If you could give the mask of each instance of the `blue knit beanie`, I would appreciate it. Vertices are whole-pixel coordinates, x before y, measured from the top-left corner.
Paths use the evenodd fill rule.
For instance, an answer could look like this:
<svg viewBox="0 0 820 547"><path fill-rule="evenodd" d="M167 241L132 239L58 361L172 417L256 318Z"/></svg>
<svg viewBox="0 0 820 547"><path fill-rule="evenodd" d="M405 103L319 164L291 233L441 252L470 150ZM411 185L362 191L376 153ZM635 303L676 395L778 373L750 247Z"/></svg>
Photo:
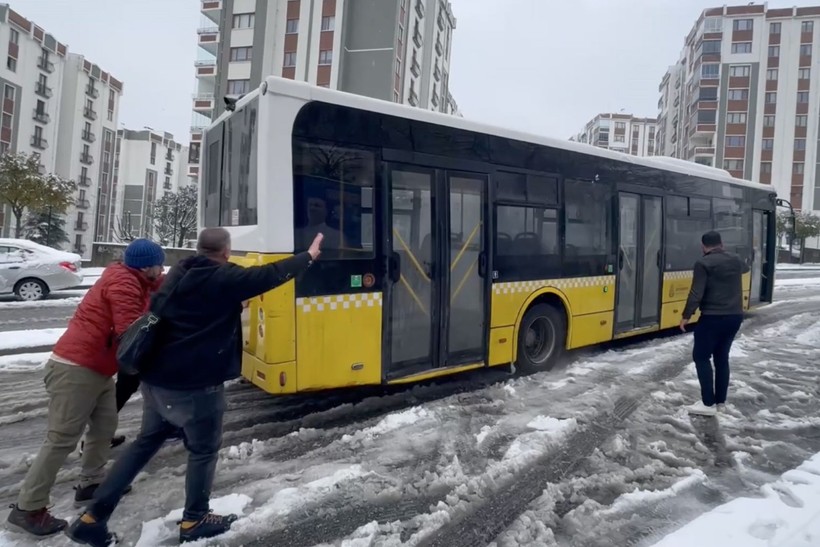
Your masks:
<svg viewBox="0 0 820 547"><path fill-rule="evenodd" d="M127 246L124 253L124 264L130 268L139 269L163 265L165 257L163 249L156 243L147 239L136 239Z"/></svg>

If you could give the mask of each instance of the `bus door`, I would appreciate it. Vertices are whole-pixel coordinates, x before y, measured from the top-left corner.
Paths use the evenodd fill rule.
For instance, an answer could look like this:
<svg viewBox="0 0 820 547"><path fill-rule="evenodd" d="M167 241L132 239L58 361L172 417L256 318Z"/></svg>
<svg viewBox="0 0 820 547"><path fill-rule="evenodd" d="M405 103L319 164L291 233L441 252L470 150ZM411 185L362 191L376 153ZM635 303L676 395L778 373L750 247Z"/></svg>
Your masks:
<svg viewBox="0 0 820 547"><path fill-rule="evenodd" d="M485 353L486 327L486 296L488 279L486 275L486 225L485 221L487 176L439 170L409 165L391 163L386 165L388 187L386 209L386 256L388 280L385 297L384 351L385 377L390 379L418 373L434 368L481 362Z"/></svg>
<svg viewBox="0 0 820 547"><path fill-rule="evenodd" d="M770 212L758 210L753 210L752 245L751 283L750 300L750 304L760 303L768 285L766 277L766 268L764 267L767 261L767 257L768 225Z"/></svg>
<svg viewBox="0 0 820 547"><path fill-rule="evenodd" d="M657 326L660 320L660 296L662 288L662 232L663 220L662 197L623 192L619 193L619 244L617 274L616 313L616 334Z"/></svg>

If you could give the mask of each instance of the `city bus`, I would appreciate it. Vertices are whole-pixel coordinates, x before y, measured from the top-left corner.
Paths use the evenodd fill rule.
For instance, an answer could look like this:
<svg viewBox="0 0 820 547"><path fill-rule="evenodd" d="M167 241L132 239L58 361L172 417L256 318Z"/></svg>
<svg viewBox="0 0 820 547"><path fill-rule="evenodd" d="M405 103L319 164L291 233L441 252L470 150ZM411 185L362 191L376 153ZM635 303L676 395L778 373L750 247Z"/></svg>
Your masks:
<svg viewBox="0 0 820 547"><path fill-rule="evenodd" d="M545 371L553 367L563 351L677 327L690 287L694 262L701 256L700 236L713 228L721 233L726 248L740 255L751 267L742 279L745 309L772 301L776 256L776 198L773 188L733 178L727 171L669 158L639 158L578 143L535 136L438 113L269 76L258 89L236 100L202 135L200 227L225 227L232 235L234 262L246 266L270 263L306 250L316 233L325 234L322 256L304 275L251 301L244 315L243 376L270 394L287 394L366 385L409 383L481 368L513 365L515 370Z"/></svg>

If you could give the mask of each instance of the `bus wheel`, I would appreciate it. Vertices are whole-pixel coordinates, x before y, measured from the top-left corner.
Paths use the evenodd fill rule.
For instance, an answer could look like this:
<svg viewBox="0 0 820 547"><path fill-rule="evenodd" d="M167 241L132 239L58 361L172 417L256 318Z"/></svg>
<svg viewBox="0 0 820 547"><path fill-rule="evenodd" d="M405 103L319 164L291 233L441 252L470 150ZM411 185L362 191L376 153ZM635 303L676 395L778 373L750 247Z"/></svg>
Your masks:
<svg viewBox="0 0 820 547"><path fill-rule="evenodd" d="M566 344L566 328L564 314L555 307L549 304L539 304L534 306L526 312L522 321L518 338L518 351L517 366L524 372L550 371L555 365L562 354Z"/></svg>

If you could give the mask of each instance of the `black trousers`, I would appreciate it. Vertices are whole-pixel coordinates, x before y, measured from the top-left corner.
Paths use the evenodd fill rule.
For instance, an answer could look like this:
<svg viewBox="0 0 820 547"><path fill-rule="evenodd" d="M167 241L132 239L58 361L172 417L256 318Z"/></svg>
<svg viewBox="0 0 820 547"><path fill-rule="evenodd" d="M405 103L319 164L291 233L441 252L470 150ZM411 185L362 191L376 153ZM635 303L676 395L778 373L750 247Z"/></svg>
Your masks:
<svg viewBox="0 0 820 547"><path fill-rule="evenodd" d="M116 383L116 401L117 413L121 410L134 393L139 389L140 383L140 378L136 375L128 375L120 373L119 372Z"/></svg>
<svg viewBox="0 0 820 547"><path fill-rule="evenodd" d="M699 320L695 328L693 358L696 365L703 403L707 406L726 403L730 375L729 358L730 350L743 319L743 315L703 315Z"/></svg>

